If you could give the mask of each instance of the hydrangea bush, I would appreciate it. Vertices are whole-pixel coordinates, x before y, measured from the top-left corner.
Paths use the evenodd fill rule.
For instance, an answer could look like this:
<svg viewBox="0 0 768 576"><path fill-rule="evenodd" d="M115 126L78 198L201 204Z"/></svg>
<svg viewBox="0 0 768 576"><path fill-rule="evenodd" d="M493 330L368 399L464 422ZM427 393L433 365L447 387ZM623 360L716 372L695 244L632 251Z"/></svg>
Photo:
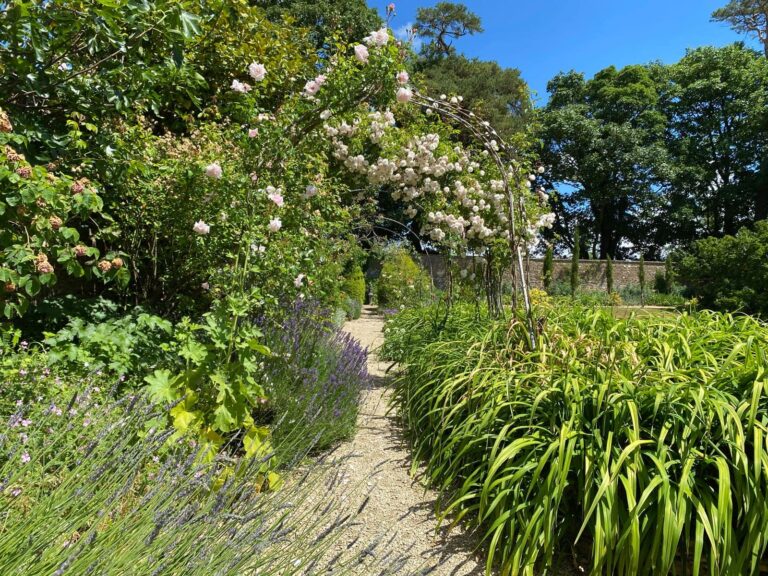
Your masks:
<svg viewBox="0 0 768 576"><path fill-rule="evenodd" d="M53 287L59 278L77 279L87 277L126 284L130 279L124 254L108 250L103 253L94 245L98 240L109 239L108 218L103 212L103 203L96 186L86 178L76 178L58 172L55 163L46 166L30 164L16 148L24 141L22 137L11 132L12 124L0 109L4 131L0 132L0 270L0 311L6 318L19 317L27 311L30 301ZM103 226L95 225L98 219Z"/></svg>

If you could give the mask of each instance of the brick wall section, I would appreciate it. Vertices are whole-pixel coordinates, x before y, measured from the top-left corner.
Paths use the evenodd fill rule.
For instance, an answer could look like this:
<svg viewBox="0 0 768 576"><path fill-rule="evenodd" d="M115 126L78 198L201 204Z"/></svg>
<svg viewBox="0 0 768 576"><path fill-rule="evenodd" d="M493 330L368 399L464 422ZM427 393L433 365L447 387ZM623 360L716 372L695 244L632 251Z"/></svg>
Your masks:
<svg viewBox="0 0 768 576"><path fill-rule="evenodd" d="M580 260L579 267L580 289L606 290L606 279L605 274L606 262L601 260ZM638 284L638 261L613 261L614 290L619 290L625 287ZM446 284L445 257L438 255L421 254L420 258L425 269L430 272L437 287L444 288ZM543 288L542 278L543 264L543 259L531 259L526 264L530 286L534 288ZM563 282L569 286L571 260L557 259L553 263L553 282ZM649 288L653 286L654 278L657 273L664 274L665 262L645 261L645 268L646 283ZM459 259L464 267L472 268L472 257Z"/></svg>

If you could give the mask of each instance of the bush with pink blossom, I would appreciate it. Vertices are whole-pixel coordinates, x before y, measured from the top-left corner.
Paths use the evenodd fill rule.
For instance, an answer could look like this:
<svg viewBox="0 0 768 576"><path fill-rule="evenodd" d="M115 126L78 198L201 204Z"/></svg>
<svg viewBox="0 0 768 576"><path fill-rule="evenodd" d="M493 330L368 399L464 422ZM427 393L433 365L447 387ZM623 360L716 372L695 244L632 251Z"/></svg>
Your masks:
<svg viewBox="0 0 768 576"><path fill-rule="evenodd" d="M95 220L107 221L98 185L83 178L76 179L57 170L55 165L32 165L17 150L23 143L22 136L11 133L0 133L0 244L0 315L10 318L22 316L33 302L59 291L66 293L90 280L116 281L123 285L128 282L129 273L117 251L111 251L108 247L114 239L106 225L100 229L93 227ZM109 270L99 266L103 262L109 262ZM111 260L119 261L121 265L113 268ZM57 280L66 285L57 288ZM98 260L103 253L105 260Z"/></svg>

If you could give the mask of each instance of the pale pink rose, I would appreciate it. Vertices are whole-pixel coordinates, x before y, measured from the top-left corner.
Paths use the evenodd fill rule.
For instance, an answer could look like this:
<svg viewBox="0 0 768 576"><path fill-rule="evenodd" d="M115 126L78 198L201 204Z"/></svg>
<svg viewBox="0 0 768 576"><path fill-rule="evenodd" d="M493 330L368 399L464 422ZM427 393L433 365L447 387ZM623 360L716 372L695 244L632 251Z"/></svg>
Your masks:
<svg viewBox="0 0 768 576"><path fill-rule="evenodd" d="M205 235L209 234L210 230L210 226L202 220L198 220L193 226L193 230L196 234L201 235Z"/></svg>
<svg viewBox="0 0 768 576"><path fill-rule="evenodd" d="M401 103L406 103L410 101L413 95L412 91L409 88L402 87L397 90L396 97L397 101Z"/></svg>
<svg viewBox="0 0 768 576"><path fill-rule="evenodd" d="M356 59L362 63L367 63L369 56L369 52L366 46L359 44L354 47L354 51Z"/></svg>
<svg viewBox="0 0 768 576"><path fill-rule="evenodd" d="M271 220L270 221L268 227L271 232L276 232L280 230L282 226L282 222L279 218L275 218Z"/></svg>
<svg viewBox="0 0 768 576"><path fill-rule="evenodd" d="M323 74L319 74L315 79L315 81L318 86L322 86L327 80L327 76Z"/></svg>
<svg viewBox="0 0 768 576"><path fill-rule="evenodd" d="M248 93L251 89L251 85L247 84L236 79L232 81L231 89L237 92L242 93Z"/></svg>
<svg viewBox="0 0 768 576"><path fill-rule="evenodd" d="M406 71L401 71L396 75L396 79L399 84L404 85L408 83L410 78L408 72Z"/></svg>
<svg viewBox="0 0 768 576"><path fill-rule="evenodd" d="M313 96L320 90L320 86L315 80L311 80L305 84L304 91L305 95L309 96Z"/></svg>
<svg viewBox="0 0 768 576"><path fill-rule="evenodd" d="M298 288L302 287L305 276L303 273L299 273L294 280L294 286Z"/></svg>
<svg viewBox="0 0 768 576"><path fill-rule="evenodd" d="M389 34L387 28L382 28L378 30L371 33L365 40L366 44L372 45L383 46L387 44L389 40Z"/></svg>
<svg viewBox="0 0 768 576"><path fill-rule="evenodd" d="M222 169L220 165L216 162L215 162L208 165L205 170L205 174L210 178L219 179L222 177Z"/></svg>
<svg viewBox="0 0 768 576"><path fill-rule="evenodd" d="M272 193L268 195L268 198L279 207L282 207L284 204L284 200L283 196L278 193Z"/></svg>
<svg viewBox="0 0 768 576"><path fill-rule="evenodd" d="M310 198L316 195L318 191L317 187L311 184L306 186L305 192L305 196L306 198Z"/></svg>
<svg viewBox="0 0 768 576"><path fill-rule="evenodd" d="M208 290L210 289L210 286L208 282L203 282L201 285L202 288L207 291Z"/></svg>
<svg viewBox="0 0 768 576"><path fill-rule="evenodd" d="M266 73L266 69L264 65L256 62L252 62L248 67L248 74L252 77L254 81L262 81L265 77Z"/></svg>
<svg viewBox="0 0 768 576"><path fill-rule="evenodd" d="M258 136L259 132L257 128L252 128L248 130L248 137L253 138L257 136Z"/></svg>

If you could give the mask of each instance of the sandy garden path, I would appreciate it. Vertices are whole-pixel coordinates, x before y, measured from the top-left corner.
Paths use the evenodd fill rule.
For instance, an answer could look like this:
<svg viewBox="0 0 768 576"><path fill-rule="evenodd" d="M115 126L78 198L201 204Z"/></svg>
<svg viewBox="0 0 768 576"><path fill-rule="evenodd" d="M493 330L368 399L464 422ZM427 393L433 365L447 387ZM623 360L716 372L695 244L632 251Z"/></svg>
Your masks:
<svg viewBox="0 0 768 576"><path fill-rule="evenodd" d="M354 438L340 447L337 454L348 457L344 464L342 486L366 486L369 500L358 521L355 537L342 537L336 545L360 554L362 558L357 574L366 576L379 574L376 556L387 554L408 557L397 573L405 575L428 574L438 576L481 576L484 572L483 560L474 553L477 539L457 528L448 533L442 528L438 531L435 513L436 492L427 489L409 474L411 464L410 453L393 414L388 412L390 393L389 385L390 377L385 373L388 365L378 360L376 351L383 341L383 319L376 314L375 308L366 306L360 319L346 323L344 329L369 349L368 368L373 380L371 387L363 392L357 432ZM385 545L377 548L371 558L366 559L365 542L384 541Z"/></svg>

